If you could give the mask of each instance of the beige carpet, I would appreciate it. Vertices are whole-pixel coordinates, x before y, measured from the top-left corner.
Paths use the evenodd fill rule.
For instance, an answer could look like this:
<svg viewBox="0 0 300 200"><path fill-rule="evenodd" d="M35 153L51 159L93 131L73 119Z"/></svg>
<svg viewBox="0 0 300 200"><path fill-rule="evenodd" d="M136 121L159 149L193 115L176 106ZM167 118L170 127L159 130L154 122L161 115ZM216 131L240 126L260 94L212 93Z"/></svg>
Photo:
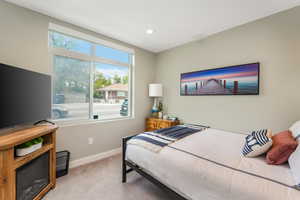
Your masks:
<svg viewBox="0 0 300 200"><path fill-rule="evenodd" d="M124 184L121 183L121 156L120 155L76 168L70 170L69 175L57 179L57 185L55 189L51 191L45 196L44 200L162 200L160 199L169 200L174 200L174 198L168 196L160 189L135 172L131 172L128 176L128 181Z"/></svg>

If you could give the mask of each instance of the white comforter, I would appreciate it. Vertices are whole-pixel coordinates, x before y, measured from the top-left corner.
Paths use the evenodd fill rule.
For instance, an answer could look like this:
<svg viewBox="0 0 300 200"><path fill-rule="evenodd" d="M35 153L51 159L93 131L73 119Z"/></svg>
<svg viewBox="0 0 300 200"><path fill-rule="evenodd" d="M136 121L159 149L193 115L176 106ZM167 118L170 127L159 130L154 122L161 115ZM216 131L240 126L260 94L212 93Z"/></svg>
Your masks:
<svg viewBox="0 0 300 200"><path fill-rule="evenodd" d="M295 190L270 181L226 168L188 154L166 147L158 153L155 153L135 145L128 145L127 150L127 159L133 161L162 182L170 187L188 199L199 200L222 200L226 199L231 200L300 200L300 191ZM289 185L295 185L288 165L276 166L266 164L263 157L259 158L244 158L241 154L242 147L244 143L244 135L213 129L207 129L207 130L194 134L172 144L172 146L232 167L269 178Z"/></svg>

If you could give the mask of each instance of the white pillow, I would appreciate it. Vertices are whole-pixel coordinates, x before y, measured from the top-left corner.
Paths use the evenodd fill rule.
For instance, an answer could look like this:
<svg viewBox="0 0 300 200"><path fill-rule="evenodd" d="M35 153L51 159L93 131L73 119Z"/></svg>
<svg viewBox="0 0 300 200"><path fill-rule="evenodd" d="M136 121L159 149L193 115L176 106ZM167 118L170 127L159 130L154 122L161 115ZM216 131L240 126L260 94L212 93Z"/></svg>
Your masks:
<svg viewBox="0 0 300 200"><path fill-rule="evenodd" d="M298 145L297 149L293 152L289 158L289 160L288 160L292 174L295 181L295 185L299 186L300 188L300 169L299 171L300 167L300 145Z"/></svg>
<svg viewBox="0 0 300 200"><path fill-rule="evenodd" d="M298 121L294 123L289 129L289 131L291 131L294 138L297 139L300 137L300 121Z"/></svg>

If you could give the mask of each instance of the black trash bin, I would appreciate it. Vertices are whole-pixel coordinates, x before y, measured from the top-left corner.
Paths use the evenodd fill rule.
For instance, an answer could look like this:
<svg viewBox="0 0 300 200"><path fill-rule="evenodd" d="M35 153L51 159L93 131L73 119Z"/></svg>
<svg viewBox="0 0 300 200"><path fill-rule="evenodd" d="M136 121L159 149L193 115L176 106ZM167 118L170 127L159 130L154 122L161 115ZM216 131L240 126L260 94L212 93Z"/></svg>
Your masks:
<svg viewBox="0 0 300 200"><path fill-rule="evenodd" d="M56 153L56 177L59 178L59 177L64 176L68 174L69 168L70 152L68 151L61 151Z"/></svg>

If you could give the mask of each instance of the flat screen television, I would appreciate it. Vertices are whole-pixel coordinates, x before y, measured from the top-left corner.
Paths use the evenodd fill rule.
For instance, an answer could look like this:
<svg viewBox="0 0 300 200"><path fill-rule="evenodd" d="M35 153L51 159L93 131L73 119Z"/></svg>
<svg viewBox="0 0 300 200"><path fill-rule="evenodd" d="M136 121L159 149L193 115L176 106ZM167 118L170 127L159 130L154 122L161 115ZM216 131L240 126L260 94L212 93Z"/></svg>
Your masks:
<svg viewBox="0 0 300 200"><path fill-rule="evenodd" d="M0 89L1 95L0 114L1 112L0 128L13 127L11 126L33 123L40 120L45 120L51 118L51 77L47 75L18 68L0 63Z"/></svg>
<svg viewBox="0 0 300 200"><path fill-rule="evenodd" d="M259 95L259 81L260 63L251 63L249 64L245 64L234 66L204 70L192 72L184 73L181 74L180 87L180 92L181 96L189 96L212 95Z"/></svg>

